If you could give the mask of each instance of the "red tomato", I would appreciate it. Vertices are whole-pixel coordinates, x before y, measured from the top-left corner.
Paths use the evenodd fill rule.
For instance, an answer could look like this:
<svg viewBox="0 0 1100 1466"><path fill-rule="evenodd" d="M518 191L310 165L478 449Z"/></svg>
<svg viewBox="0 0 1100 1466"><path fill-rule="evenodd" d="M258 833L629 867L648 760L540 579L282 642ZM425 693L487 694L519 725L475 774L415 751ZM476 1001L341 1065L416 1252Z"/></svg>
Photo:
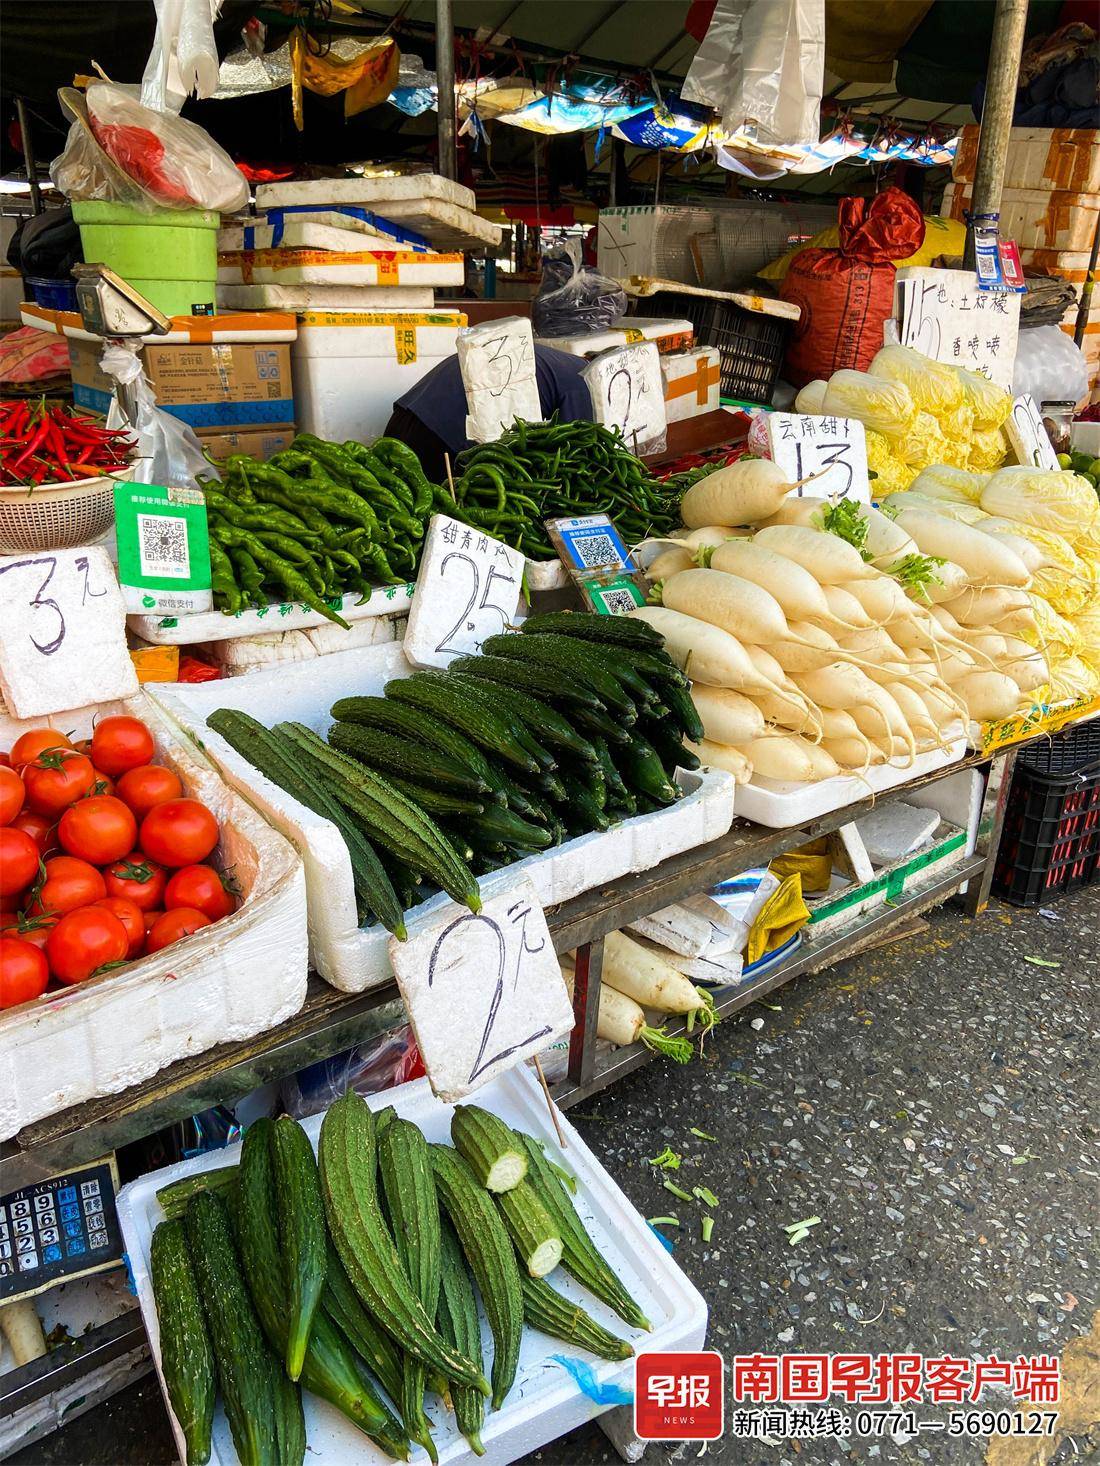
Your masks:
<svg viewBox="0 0 1100 1466"><path fill-rule="evenodd" d="M0 752L0 766L7 767L11 767L11 759L9 754L5 752Z"/></svg>
<svg viewBox="0 0 1100 1466"><path fill-rule="evenodd" d="M116 791L116 782L98 768L94 768L94 783L91 791L92 795L114 795Z"/></svg>
<svg viewBox="0 0 1100 1466"><path fill-rule="evenodd" d="M137 823L131 810L119 799L109 795L94 795L78 801L64 812L58 825L58 833L61 844L70 854L97 865L104 865L120 859L133 847L137 834Z"/></svg>
<svg viewBox="0 0 1100 1466"><path fill-rule="evenodd" d="M49 978L49 970L46 958L36 947L25 941L7 935L0 937L0 1008L10 1008L38 997L45 991Z"/></svg>
<svg viewBox="0 0 1100 1466"><path fill-rule="evenodd" d="M102 899L107 894L104 878L94 866L83 860L66 855L52 857L45 862L45 879L28 909L33 914L45 913L55 915L64 914Z"/></svg>
<svg viewBox="0 0 1100 1466"><path fill-rule="evenodd" d="M108 910L117 917L126 931L128 942L127 958L132 959L139 955L144 945L146 930L141 909L131 900L124 898L106 897L92 905Z"/></svg>
<svg viewBox="0 0 1100 1466"><path fill-rule="evenodd" d="M90 760L72 750L61 749L43 752L35 761L24 766L23 773L28 808L57 818L71 803L92 793L95 782L95 770Z"/></svg>
<svg viewBox="0 0 1100 1466"><path fill-rule="evenodd" d="M158 765L145 765L129 770L119 778L115 792L129 807L140 822L156 806L182 797L183 792L180 780L171 770Z"/></svg>
<svg viewBox="0 0 1100 1466"><path fill-rule="evenodd" d="M24 808L11 822L11 828L24 831L35 842L40 854L44 857L49 850L57 848L56 824L48 817Z"/></svg>
<svg viewBox="0 0 1100 1466"><path fill-rule="evenodd" d="M46 952L52 974L63 983L72 984L85 980L102 968L125 960L129 944L127 932L119 918L110 911L93 905L69 912L61 917L47 939Z"/></svg>
<svg viewBox="0 0 1100 1466"><path fill-rule="evenodd" d="M141 910L162 909L162 901L167 879L166 871L155 862L147 859L140 850L132 850L125 856L111 865L104 873L106 895L132 900Z"/></svg>
<svg viewBox="0 0 1100 1466"><path fill-rule="evenodd" d="M155 753L154 741L146 725L136 718L121 715L104 718L94 728L91 743L91 757L97 767L113 777L135 768L150 763Z"/></svg>
<svg viewBox="0 0 1100 1466"><path fill-rule="evenodd" d="M142 910L143 923L146 934L159 918L165 914L162 909Z"/></svg>
<svg viewBox="0 0 1100 1466"><path fill-rule="evenodd" d="M10 761L13 768L19 769L22 765L32 762L43 752L49 749L71 748L72 744L68 736L57 730L45 728L28 731L18 738L10 751Z"/></svg>
<svg viewBox="0 0 1100 1466"><path fill-rule="evenodd" d="M34 946L39 950L44 952L47 939L58 918L53 916L20 916L13 924L5 926L0 931L0 936L17 938Z"/></svg>
<svg viewBox="0 0 1100 1466"><path fill-rule="evenodd" d="M185 907L178 907L164 913L154 921L148 931L146 939L146 953L151 954L211 923L208 917L198 910Z"/></svg>
<svg viewBox="0 0 1100 1466"><path fill-rule="evenodd" d="M219 833L217 822L208 809L196 800L178 799L156 806L145 818L141 826L140 847L153 859L169 867L180 867L202 862L216 846Z"/></svg>
<svg viewBox="0 0 1100 1466"><path fill-rule="evenodd" d="M38 870L39 852L34 840L24 831L8 826L0 827L0 894L11 895L22 891L33 881Z"/></svg>
<svg viewBox="0 0 1100 1466"><path fill-rule="evenodd" d="M0 766L0 826L10 825L22 808L26 792L21 778L12 768Z"/></svg>
<svg viewBox="0 0 1100 1466"><path fill-rule="evenodd" d="M235 909L236 901L217 871L208 865L197 864L186 866L174 872L168 881L165 891L165 908L170 909L184 907L199 910L213 922L222 919Z"/></svg>

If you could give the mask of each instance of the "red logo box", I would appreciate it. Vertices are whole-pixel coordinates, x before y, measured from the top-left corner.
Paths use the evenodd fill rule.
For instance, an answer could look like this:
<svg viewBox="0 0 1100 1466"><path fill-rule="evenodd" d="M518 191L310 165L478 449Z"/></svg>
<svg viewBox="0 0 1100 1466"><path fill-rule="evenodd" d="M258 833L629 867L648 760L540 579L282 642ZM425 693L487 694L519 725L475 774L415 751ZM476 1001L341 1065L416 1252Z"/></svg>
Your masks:
<svg viewBox="0 0 1100 1466"><path fill-rule="evenodd" d="M719 1439L723 1431L724 1389L724 1360L717 1351L693 1352L647 1352L635 1357L635 1434L643 1440L705 1441Z"/></svg>

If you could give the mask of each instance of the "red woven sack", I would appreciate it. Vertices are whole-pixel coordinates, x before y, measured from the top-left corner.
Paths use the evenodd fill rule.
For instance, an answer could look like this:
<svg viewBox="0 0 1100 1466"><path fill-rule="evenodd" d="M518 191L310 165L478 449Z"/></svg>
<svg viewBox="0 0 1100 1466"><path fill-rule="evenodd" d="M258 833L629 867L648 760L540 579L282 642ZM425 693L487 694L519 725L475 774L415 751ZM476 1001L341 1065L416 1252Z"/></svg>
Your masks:
<svg viewBox="0 0 1100 1466"><path fill-rule="evenodd" d="M839 248L813 248L802 251L793 260L781 290L781 297L798 305L802 311L786 354L784 377L797 387L843 368L864 370L883 344L883 324L892 311L895 266L893 261L910 257L923 243L925 227L921 209L906 193L891 186L872 199L846 197L838 203Z"/></svg>

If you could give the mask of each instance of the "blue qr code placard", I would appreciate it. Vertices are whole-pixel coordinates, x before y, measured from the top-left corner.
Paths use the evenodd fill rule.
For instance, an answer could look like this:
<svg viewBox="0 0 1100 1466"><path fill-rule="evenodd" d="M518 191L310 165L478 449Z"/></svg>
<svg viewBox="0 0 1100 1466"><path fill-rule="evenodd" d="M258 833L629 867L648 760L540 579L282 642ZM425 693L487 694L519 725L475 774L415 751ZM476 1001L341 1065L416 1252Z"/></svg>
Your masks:
<svg viewBox="0 0 1100 1466"><path fill-rule="evenodd" d="M573 527L559 525L562 540L573 566L582 572L608 568L621 569L632 569L633 565L626 547L614 526L609 522L592 524L579 524Z"/></svg>

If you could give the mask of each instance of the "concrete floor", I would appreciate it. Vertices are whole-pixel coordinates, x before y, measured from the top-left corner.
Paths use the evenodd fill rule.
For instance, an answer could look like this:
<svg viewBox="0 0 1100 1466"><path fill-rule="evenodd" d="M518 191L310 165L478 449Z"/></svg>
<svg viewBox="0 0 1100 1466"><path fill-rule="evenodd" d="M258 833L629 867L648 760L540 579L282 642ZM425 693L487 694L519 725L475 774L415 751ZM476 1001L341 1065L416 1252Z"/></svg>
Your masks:
<svg viewBox="0 0 1100 1466"><path fill-rule="evenodd" d="M1100 976L1100 886L1059 900L1048 917L995 905L973 924L952 908L934 914L917 934L781 990L718 1029L701 1064L652 1064L572 1113L589 1144L644 1215L679 1213L675 1256L711 1306L710 1345L724 1352L896 1352L964 1355L1054 1353L1089 1332L1100 1301L1100 1108L1098 980ZM150 1379L12 1460L19 1466L161 1466L175 1460L157 1385ZM714 1442L705 1454L744 1466L827 1466L865 1460L966 1466L986 1459L987 1444L925 1435L907 1441ZM1034 1466L1100 1454L1100 1370L1064 1417L1073 1439L1014 1444L997 1466ZM712 1242L704 1246L693 1209L668 1194L645 1159L668 1145L684 1156L677 1183L708 1186L720 1199ZM618 1459L594 1423L528 1457L544 1466L581 1466ZM688 1461L704 1453L693 1445L650 1448L647 1461ZM800 1244L787 1244L785 1225L815 1215L822 1220ZM695 1139L692 1125L718 1137L715 1144Z"/></svg>

